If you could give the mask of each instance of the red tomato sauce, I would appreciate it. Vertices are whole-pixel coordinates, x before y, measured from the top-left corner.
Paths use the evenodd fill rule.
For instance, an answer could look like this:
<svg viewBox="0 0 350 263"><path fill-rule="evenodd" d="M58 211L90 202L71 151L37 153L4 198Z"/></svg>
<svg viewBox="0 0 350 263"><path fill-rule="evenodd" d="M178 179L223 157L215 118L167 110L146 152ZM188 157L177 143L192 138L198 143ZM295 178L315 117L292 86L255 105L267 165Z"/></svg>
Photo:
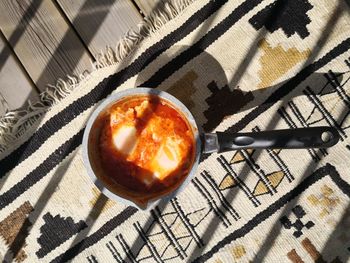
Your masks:
<svg viewBox="0 0 350 263"><path fill-rule="evenodd" d="M101 180L108 177L108 181L113 183L133 192L149 194L156 193L161 193L168 190L171 190L179 185L187 175L193 163L195 155L195 144L194 135L191 127L185 117L166 101L154 96L133 96L113 104L102 117L97 121L101 122L101 130L99 141L98 153L100 157L103 174Z"/></svg>

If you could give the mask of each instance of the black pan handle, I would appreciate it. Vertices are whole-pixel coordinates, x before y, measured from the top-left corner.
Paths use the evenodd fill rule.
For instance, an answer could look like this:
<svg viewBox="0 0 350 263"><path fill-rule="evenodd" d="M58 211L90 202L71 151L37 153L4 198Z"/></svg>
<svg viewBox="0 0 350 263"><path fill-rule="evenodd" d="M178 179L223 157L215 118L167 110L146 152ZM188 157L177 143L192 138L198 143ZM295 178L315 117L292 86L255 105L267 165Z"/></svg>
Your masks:
<svg viewBox="0 0 350 263"><path fill-rule="evenodd" d="M339 135L336 129L332 127L313 127L309 128L303 128L279 130L264 131L248 133L233 133L217 132L218 152L251 148L274 149L293 149L316 148L327 148L336 144L339 140Z"/></svg>

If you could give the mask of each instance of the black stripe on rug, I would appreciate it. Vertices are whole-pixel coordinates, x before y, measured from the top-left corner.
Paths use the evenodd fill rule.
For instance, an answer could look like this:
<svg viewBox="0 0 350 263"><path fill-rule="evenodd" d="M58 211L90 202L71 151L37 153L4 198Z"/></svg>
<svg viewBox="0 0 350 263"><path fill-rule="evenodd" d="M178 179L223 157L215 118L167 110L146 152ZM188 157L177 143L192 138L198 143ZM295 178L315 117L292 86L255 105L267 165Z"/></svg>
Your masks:
<svg viewBox="0 0 350 263"><path fill-rule="evenodd" d="M329 164L327 164L320 168L313 173L305 179L298 185L292 190L283 196L264 210L255 216L243 226L230 234L216 244L211 250L195 259L193 262L199 263L200 262L204 262L211 258L212 256L225 246L229 244L233 241L246 235L247 234L264 221L289 202L298 196L304 191L316 182L325 176L329 176L339 189L350 198L350 185L340 177L339 173L336 171L335 167Z"/></svg>
<svg viewBox="0 0 350 263"><path fill-rule="evenodd" d="M11 203L18 197L47 175L50 171L63 161L63 159L75 150L82 143L83 131L85 130L80 130L78 133L68 140L46 158L43 162L20 181L13 186L6 192L0 195L0 210L4 208Z"/></svg>
<svg viewBox="0 0 350 263"><path fill-rule="evenodd" d="M94 89L84 96L78 99L70 105L47 121L43 126L38 129L32 137L9 155L0 161L0 179L4 176L17 165L26 159L32 154L53 134L71 121L78 115L86 110L102 99L106 98L117 87L132 77L136 75L163 52L190 33L227 2L227 0L219 0L217 1L211 1L195 13L181 26L150 47L144 52L133 62L127 67L115 74L110 76L97 85Z"/></svg>

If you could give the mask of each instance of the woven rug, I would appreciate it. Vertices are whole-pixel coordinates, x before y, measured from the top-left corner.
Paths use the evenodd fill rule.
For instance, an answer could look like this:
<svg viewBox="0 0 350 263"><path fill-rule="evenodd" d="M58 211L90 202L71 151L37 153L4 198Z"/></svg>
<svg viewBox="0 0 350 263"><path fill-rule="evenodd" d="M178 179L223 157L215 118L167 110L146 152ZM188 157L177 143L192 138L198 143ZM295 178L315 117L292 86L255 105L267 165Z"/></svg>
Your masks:
<svg viewBox="0 0 350 263"><path fill-rule="evenodd" d="M345 0L333 1L301 0L281 1L265 0L203 1L174 1L145 21L138 32L129 32L116 49L108 49L94 65L94 70L77 78L61 80L43 94L40 102L30 105L27 111L8 113L1 121L0 152L0 257L6 261L29 262L154 262L347 262L350 256L350 105L350 9ZM89 178L82 161L81 144L86 121L98 103L112 93L138 86L151 87L168 91L185 103L205 131L253 131L326 125L336 127L341 137L340 143L330 149L288 150L245 150L219 154L203 155L196 177L177 197L146 212L111 201L100 193Z"/></svg>

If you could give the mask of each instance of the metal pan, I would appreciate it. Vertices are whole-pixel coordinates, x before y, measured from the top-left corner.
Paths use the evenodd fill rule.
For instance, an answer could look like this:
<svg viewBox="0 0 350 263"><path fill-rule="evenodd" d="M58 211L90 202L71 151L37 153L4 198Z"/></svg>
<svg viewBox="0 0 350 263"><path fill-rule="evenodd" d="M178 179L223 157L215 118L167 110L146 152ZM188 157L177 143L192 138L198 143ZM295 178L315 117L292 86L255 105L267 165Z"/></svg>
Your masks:
<svg viewBox="0 0 350 263"><path fill-rule="evenodd" d="M149 210L162 200L172 198L184 189L195 175L199 162L200 157L202 153L222 152L236 150L251 148L270 149L294 149L317 148L327 148L336 144L339 140L339 135L336 129L332 127L319 127L292 129L265 131L249 133L227 133L223 132L209 133L202 133L196 123L195 119L185 105L173 96L163 91L147 88L136 88L122 91L111 95L98 106L89 118L84 132L82 148L83 148L83 161L90 177L102 193L113 200L136 207L142 210ZM140 203L137 199L124 193L113 191L101 181L97 175L98 165L94 160L97 150L92 139L98 137L99 131L93 128L96 120L101 113L116 102L129 96L137 96L140 95L155 95L167 101L186 117L192 129L195 139L195 158L190 171L187 176L178 188L163 195L154 198L145 203Z"/></svg>

